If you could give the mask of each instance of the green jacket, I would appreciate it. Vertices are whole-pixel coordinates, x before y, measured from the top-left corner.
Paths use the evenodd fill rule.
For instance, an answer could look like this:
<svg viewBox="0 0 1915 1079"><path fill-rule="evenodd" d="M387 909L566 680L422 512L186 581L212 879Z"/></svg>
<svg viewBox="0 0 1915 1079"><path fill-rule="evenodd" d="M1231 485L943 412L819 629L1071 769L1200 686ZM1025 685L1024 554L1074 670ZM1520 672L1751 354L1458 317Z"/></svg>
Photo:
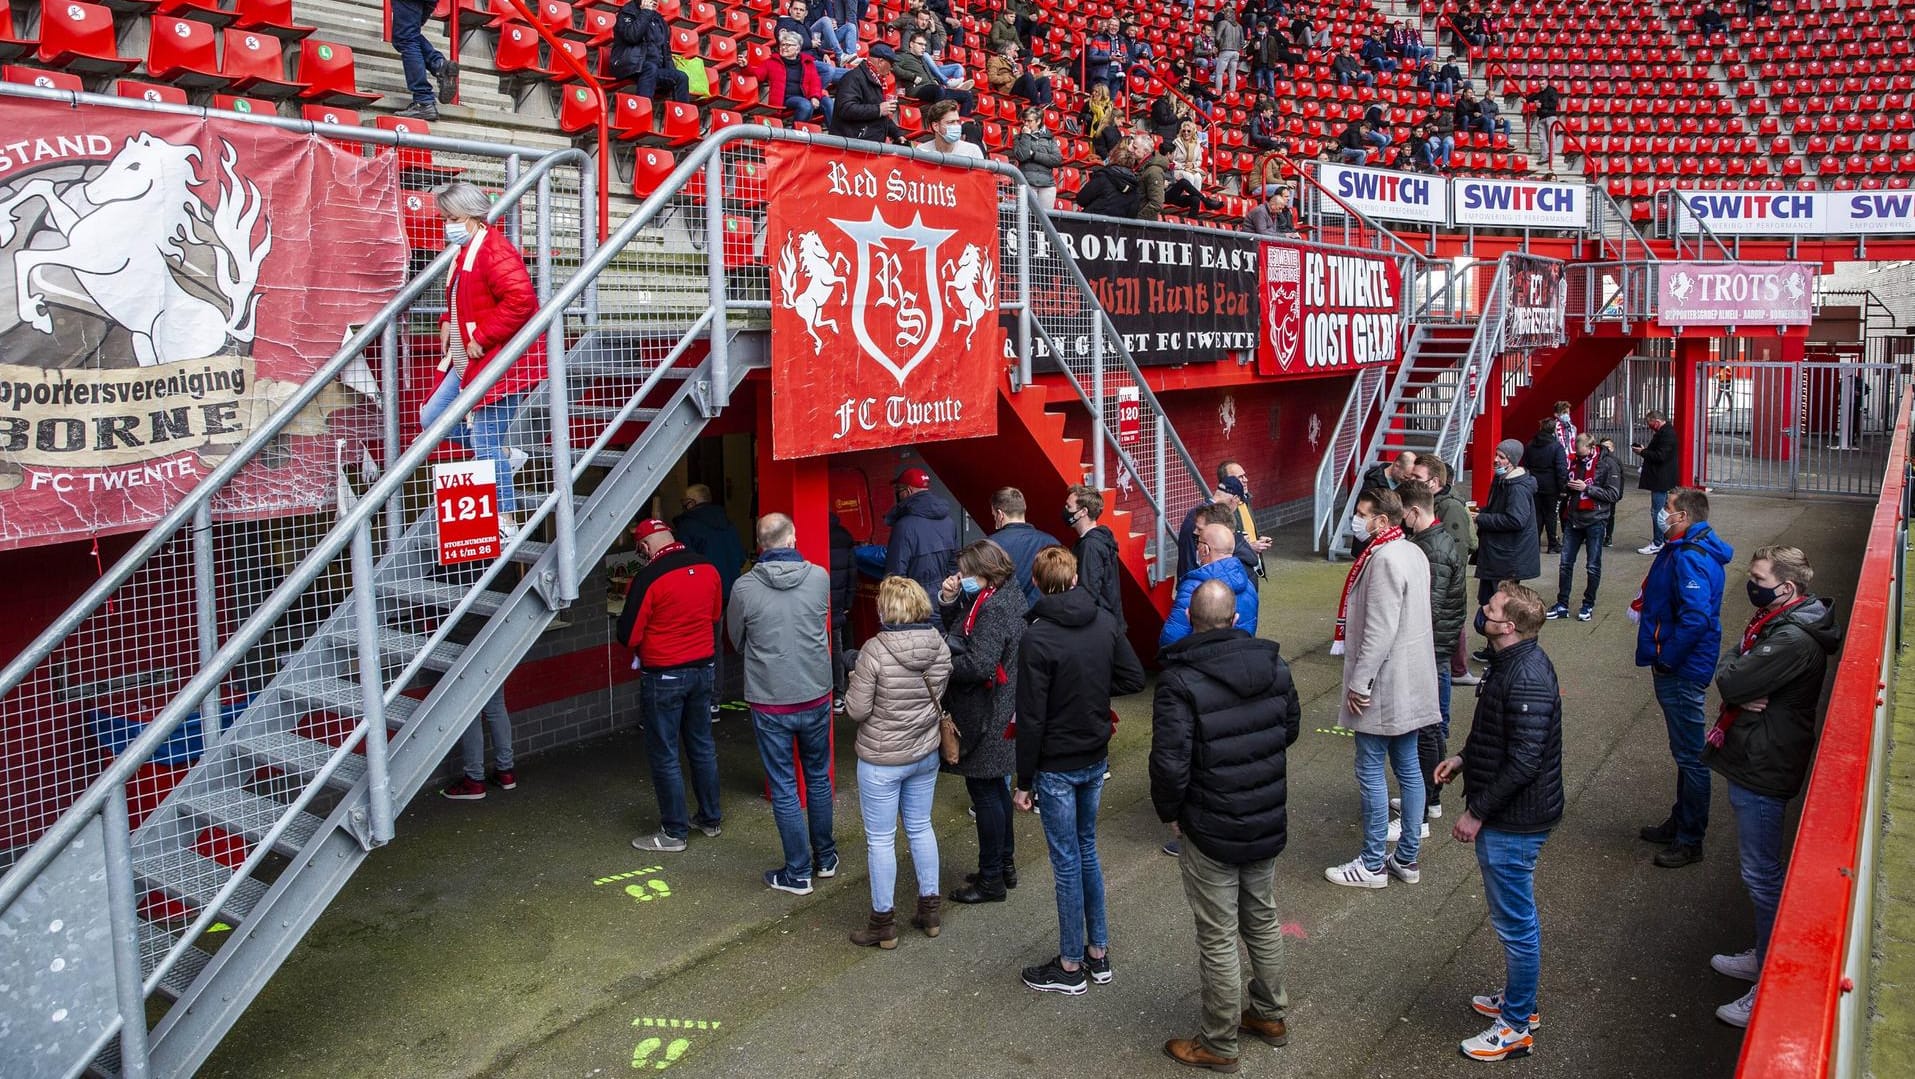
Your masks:
<svg viewBox="0 0 1915 1079"><path fill-rule="evenodd" d="M1162 216L1171 165L1170 161L1161 153L1155 153L1140 166L1138 172L1144 195L1144 203L1137 216L1139 220L1158 220Z"/></svg>

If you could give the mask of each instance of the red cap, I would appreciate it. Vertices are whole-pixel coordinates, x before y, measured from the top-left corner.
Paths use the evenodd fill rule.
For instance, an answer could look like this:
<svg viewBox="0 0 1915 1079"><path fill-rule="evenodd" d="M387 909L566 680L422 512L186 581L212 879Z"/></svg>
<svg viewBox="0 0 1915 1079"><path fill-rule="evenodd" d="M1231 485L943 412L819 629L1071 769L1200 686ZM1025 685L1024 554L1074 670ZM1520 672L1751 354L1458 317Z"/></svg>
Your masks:
<svg viewBox="0 0 1915 1079"><path fill-rule="evenodd" d="M640 521L634 527L633 531L635 540L641 542L653 535L661 533L670 533L670 527L666 522L654 518Z"/></svg>
<svg viewBox="0 0 1915 1079"><path fill-rule="evenodd" d="M894 483L903 485L917 489L928 489L930 485L930 478L928 472L921 468L912 467L904 469L897 474Z"/></svg>

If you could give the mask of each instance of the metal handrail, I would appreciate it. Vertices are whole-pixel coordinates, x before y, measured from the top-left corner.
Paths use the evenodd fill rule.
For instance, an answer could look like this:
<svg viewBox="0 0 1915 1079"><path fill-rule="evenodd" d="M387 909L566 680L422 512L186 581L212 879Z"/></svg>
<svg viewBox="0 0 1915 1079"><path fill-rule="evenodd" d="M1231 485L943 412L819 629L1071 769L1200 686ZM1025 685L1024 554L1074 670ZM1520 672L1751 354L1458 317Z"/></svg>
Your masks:
<svg viewBox="0 0 1915 1079"><path fill-rule="evenodd" d="M526 0L507 0L524 18L534 32L547 43L553 57L560 60L589 90L596 100L596 121L597 152L594 156L597 174L597 240L603 243L609 234L609 203L610 166L612 145L609 132L610 101L601 82L568 50L564 48L561 40L527 4ZM456 41L460 4L454 1L449 18Z"/></svg>
<svg viewBox="0 0 1915 1079"><path fill-rule="evenodd" d="M1667 238L1672 241L1676 258L1685 257L1683 217L1685 211L1697 234L1693 258L1707 257L1704 247L1704 241L1713 243L1722 260L1735 260L1738 254L1716 234L1701 217L1693 212L1680 192L1670 189L1657 192L1655 196L1656 215L1663 225Z"/></svg>
<svg viewBox="0 0 1915 1079"><path fill-rule="evenodd" d="M1273 155L1296 172L1303 181L1339 207L1348 220L1360 222L1362 226L1387 239L1406 254L1421 261L1429 261L1428 253L1411 245L1397 234L1355 208L1320 182L1313 169L1304 167L1286 155L1270 150ZM1304 165L1312 165L1316 162L1308 162Z"/></svg>

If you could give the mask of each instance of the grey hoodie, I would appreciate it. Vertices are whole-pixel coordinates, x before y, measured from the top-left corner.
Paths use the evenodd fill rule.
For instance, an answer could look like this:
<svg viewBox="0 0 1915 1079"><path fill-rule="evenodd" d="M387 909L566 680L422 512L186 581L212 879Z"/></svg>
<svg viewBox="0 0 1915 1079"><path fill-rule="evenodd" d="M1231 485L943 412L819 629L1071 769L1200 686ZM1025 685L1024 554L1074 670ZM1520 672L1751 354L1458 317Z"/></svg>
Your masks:
<svg viewBox="0 0 1915 1079"><path fill-rule="evenodd" d="M829 696L833 682L827 627L830 618L829 575L824 568L799 560L791 548L765 552L752 570L736 582L727 610L726 623L731 642L745 658L745 700L752 705L787 705L811 702Z"/></svg>

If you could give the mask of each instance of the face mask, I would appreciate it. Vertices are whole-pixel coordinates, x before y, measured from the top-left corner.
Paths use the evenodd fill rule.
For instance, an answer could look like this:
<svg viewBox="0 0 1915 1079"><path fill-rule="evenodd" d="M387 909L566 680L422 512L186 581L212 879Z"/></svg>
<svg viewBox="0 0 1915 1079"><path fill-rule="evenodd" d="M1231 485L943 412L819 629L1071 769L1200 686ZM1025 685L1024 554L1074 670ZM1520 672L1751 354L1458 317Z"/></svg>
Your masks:
<svg viewBox="0 0 1915 1079"><path fill-rule="evenodd" d="M1353 517L1350 522L1350 531L1355 538L1364 539L1370 537L1370 519L1359 515Z"/></svg>
<svg viewBox="0 0 1915 1079"><path fill-rule="evenodd" d="M961 124L954 124L950 125L945 125L942 129L942 136L945 141L953 143L960 141L962 137L962 128Z"/></svg>
<svg viewBox="0 0 1915 1079"><path fill-rule="evenodd" d="M1779 587L1761 587L1752 579L1746 582L1747 595L1752 605L1758 608L1766 608L1778 601L1779 595Z"/></svg>
<svg viewBox="0 0 1915 1079"><path fill-rule="evenodd" d="M449 246L461 246L467 243L471 237L466 225L462 222L447 222L444 227L444 237Z"/></svg>
<svg viewBox="0 0 1915 1079"><path fill-rule="evenodd" d="M960 588L965 595L975 595L981 591L982 586L980 580L973 576L968 576L960 579Z"/></svg>
<svg viewBox="0 0 1915 1079"><path fill-rule="evenodd" d="M1494 475L1499 476L1505 476L1510 470L1508 465L1498 465L1493 468Z"/></svg>
<svg viewBox="0 0 1915 1079"><path fill-rule="evenodd" d="M1668 529L1669 516L1666 510L1660 510L1656 513L1655 520L1657 529L1666 533Z"/></svg>
<svg viewBox="0 0 1915 1079"><path fill-rule="evenodd" d="M1061 513L1061 518L1065 526L1073 529L1080 516L1080 512L1066 507Z"/></svg>

